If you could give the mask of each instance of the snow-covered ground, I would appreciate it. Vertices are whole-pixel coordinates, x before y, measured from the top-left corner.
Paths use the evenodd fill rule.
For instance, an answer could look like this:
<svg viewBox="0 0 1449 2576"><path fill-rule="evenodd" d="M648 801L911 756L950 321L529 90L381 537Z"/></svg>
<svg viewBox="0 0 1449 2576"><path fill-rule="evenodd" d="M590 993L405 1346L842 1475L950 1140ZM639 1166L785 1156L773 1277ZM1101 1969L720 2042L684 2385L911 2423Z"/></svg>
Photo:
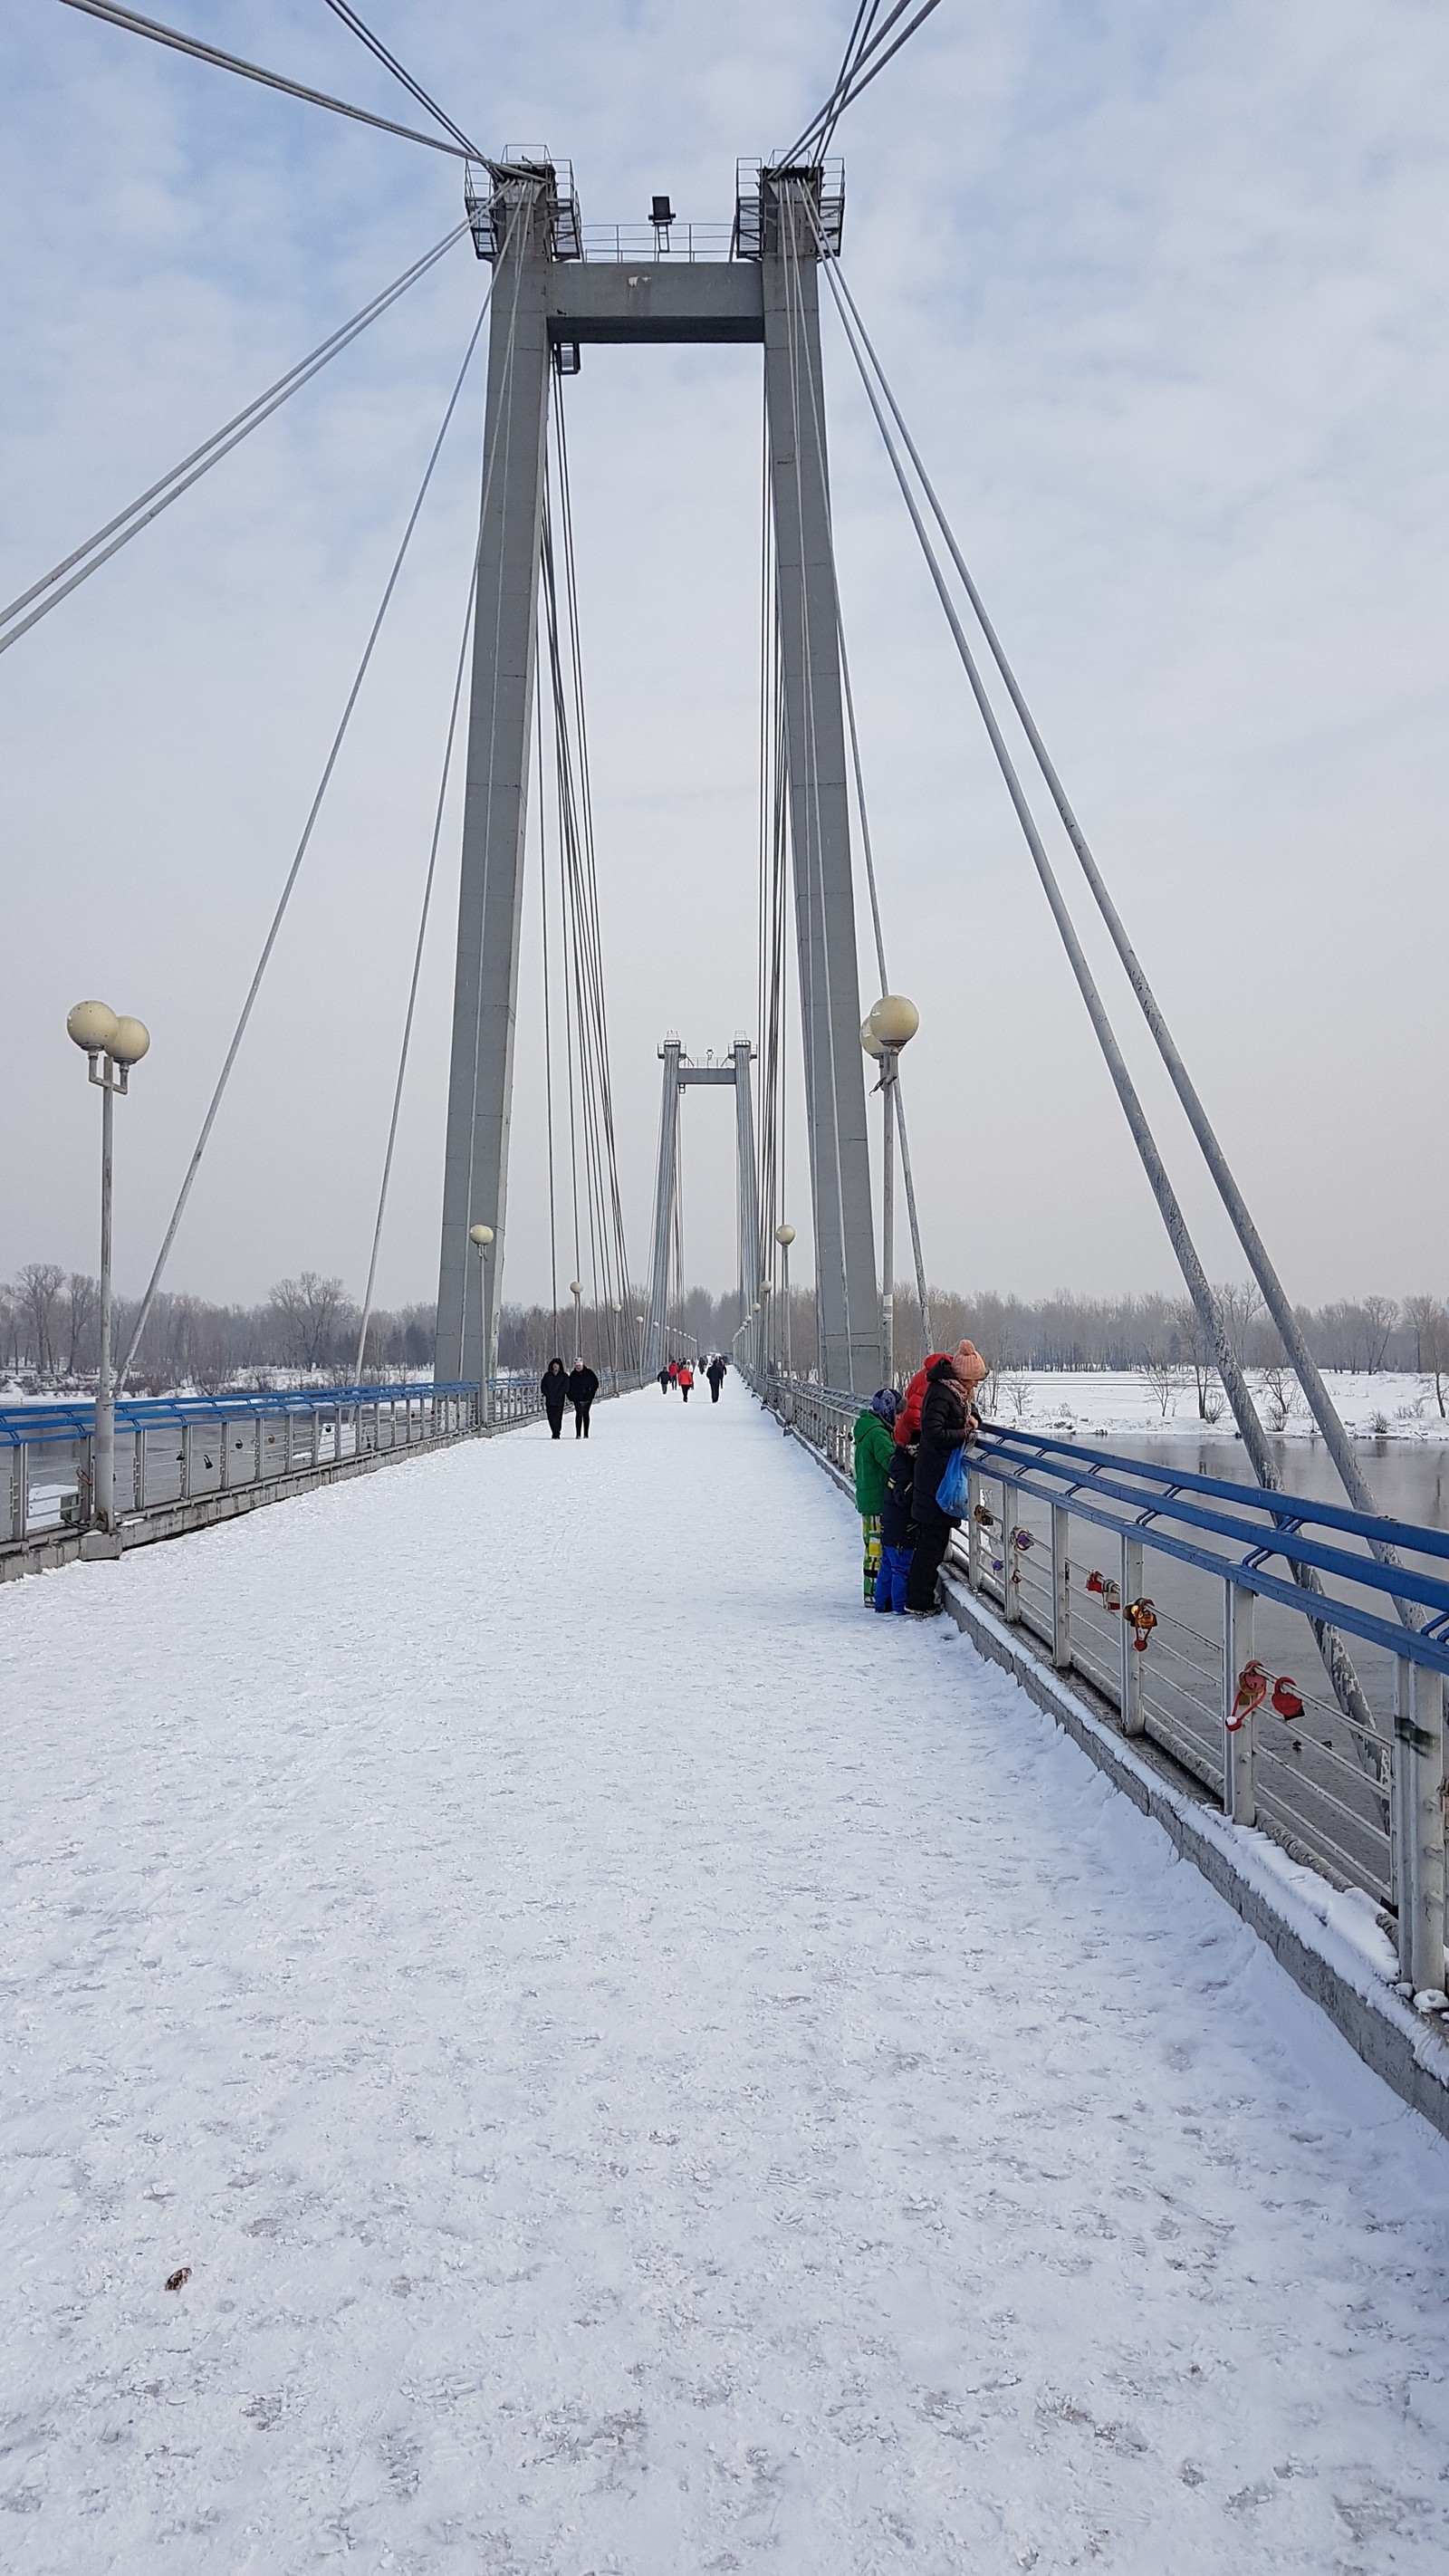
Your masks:
<svg viewBox="0 0 1449 2576"><path fill-rule="evenodd" d="M1060 1429L1064 1437L1090 1438L1093 1433L1192 1436L1213 1429L1230 1438L1234 1425L1217 1379L1213 1379L1207 1402L1217 1408L1215 1423L1204 1423L1199 1414L1196 1386L1190 1369L1176 1373L1171 1384L1155 1383L1145 1371L1017 1371L1001 1368L994 1393L994 1418L1040 1431ZM1348 1431L1355 1436L1449 1443L1449 1424L1439 1413L1432 1377L1405 1372L1358 1373L1326 1370L1325 1382ZM1282 1380L1288 1410L1283 1419L1260 1369L1247 1372L1266 1425L1287 1438L1316 1436L1313 1420L1291 1375Z"/></svg>
<svg viewBox="0 0 1449 2576"><path fill-rule="evenodd" d="M647 1393L601 1409L587 1448L533 1429L414 1462L117 1564L34 1578L0 1596L6 1749L0 2560L19 2576L358 2569L657 2576L767 2564L812 2576L1104 2568L1138 2576L1441 2569L1449 2549L1449 2149L1380 2086L1161 1836L957 1633L865 1614L849 1505L732 1381L719 1410Z"/></svg>

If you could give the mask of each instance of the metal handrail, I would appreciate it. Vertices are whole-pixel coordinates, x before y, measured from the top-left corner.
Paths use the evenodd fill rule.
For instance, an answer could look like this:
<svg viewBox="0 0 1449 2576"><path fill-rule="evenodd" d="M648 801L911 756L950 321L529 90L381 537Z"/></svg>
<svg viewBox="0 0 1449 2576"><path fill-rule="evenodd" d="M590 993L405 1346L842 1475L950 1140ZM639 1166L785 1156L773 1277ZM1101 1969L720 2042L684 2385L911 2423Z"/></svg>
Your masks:
<svg viewBox="0 0 1449 2576"><path fill-rule="evenodd" d="M477 1398L478 1382L437 1383L422 1379L408 1382L336 1385L328 1384L217 1394L181 1394L156 1398L117 1398L115 1408L116 1426L134 1430L184 1425L190 1422L239 1422L288 1414L309 1415L318 1408L461 1396ZM0 1446L18 1446L66 1438L91 1438L94 1433L94 1401L81 1399L0 1408ZM513 1381L494 1381L495 1388L512 1385Z"/></svg>
<svg viewBox="0 0 1449 2576"><path fill-rule="evenodd" d="M1066 1680L1075 1673L1114 1709L1125 1737L1149 1737L1216 1794L1234 1824L1264 1826L1337 1879L1397 1908L1400 1973L1419 1990L1445 1987L1445 1675L1449 1673L1449 1582L1441 1573L1388 1565L1304 1533L1390 1543L1442 1567L1449 1541L1440 1530L1122 1456L1058 1438L986 1424L967 1451L968 1508L947 1560L1030 1653ZM1392 1658L1393 1712L1382 1735L1303 1693L1311 1716L1288 1721L1286 1737L1266 1715L1264 1665L1253 1660L1256 1599L1355 1636ZM845 1482L849 1480L860 1398L843 1390L746 1372L760 1399ZM1154 1552L1211 1579L1222 1601L1222 1647L1203 1637L1204 1661L1175 1653L1171 1670L1146 1652L1155 1627L1199 1634L1145 1598L1146 1559ZM1070 1563L1073 1520L1112 1533L1118 1543L1120 1583ZM1344 1595L1344 1591L1413 1599L1429 1616L1413 1630ZM1334 1588L1312 1593L1267 1567L1272 1559L1316 1568ZM1000 1487L1000 1519L984 1503L984 1487ZM1349 1749L1316 1732L1325 1716ZM1043 1546L1040 1568L1026 1551Z"/></svg>

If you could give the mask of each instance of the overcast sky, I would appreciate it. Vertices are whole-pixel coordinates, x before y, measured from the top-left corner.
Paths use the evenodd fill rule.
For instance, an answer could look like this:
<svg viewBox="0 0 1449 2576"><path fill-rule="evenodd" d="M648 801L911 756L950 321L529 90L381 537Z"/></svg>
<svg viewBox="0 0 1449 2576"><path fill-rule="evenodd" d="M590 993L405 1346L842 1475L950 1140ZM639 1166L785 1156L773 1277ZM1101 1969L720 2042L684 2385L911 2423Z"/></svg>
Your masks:
<svg viewBox="0 0 1449 2576"><path fill-rule="evenodd" d="M1449 1287L1444 1207L1445 810L1449 17L1439 0L1020 0L1010 11L949 0L846 120L846 268L1086 826L1294 1295ZM148 1271L487 278L467 246L0 665L4 773L2 1275L38 1256L94 1268L98 1112L63 1017L83 993L144 1016L155 1043L119 1116L117 1273L135 1287ZM0 30L0 596L11 597L444 233L459 207L457 165L150 47L47 0L16 0ZM929 1269L958 1287L1174 1287L1173 1264L858 389L827 322L837 535L892 973L923 1013L906 1067ZM754 1022L760 384L756 350L590 351L568 392L615 1086L634 1270L644 1271L663 1030L701 1056ZM307 1266L362 1284L478 499L482 365L460 413L172 1264L171 1284L240 1300ZM830 84L849 0L371 2L373 23L489 150L541 143L573 160L586 222L640 221L656 188L697 221L730 220L736 156L784 146ZM457 856L447 835L379 1291L391 1303L435 1292ZM392 116L413 110L319 0L155 0L174 23ZM538 944L531 910L522 981L506 1294L546 1290ZM690 1275L729 1284L734 1236L727 1095L686 1100L685 1249ZM1105 962L1102 971L1215 1276L1241 1271ZM790 1214L809 1236L798 1133Z"/></svg>

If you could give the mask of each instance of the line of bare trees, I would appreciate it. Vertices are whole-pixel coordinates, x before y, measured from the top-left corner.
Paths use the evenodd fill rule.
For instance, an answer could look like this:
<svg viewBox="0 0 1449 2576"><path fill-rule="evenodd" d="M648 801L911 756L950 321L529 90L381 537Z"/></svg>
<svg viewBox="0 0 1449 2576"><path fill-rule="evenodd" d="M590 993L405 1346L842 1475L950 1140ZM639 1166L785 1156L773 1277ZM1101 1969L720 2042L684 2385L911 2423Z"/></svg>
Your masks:
<svg viewBox="0 0 1449 2576"><path fill-rule="evenodd" d="M1097 1300L1064 1293L1041 1299L932 1290L932 1340L940 1348L969 1335L1000 1370L1147 1370L1192 1376L1202 1417L1209 1418L1216 1380L1210 1348L1191 1303L1154 1294ZM181 1292L156 1298L131 1380L138 1393L189 1384L210 1389L281 1369L350 1379L355 1363L359 1311L340 1278L307 1271L278 1282L259 1306L220 1306ZM99 1292L93 1277L32 1261L0 1288L0 1374L15 1384L60 1388L93 1379L98 1360ZM1449 1420L1449 1305L1429 1292L1399 1300L1383 1294L1296 1311L1318 1365L1368 1374L1397 1368L1433 1378L1441 1414ZM626 1365L644 1309L644 1293L636 1288L619 1318L586 1305L576 1323L571 1307L504 1305L500 1316L499 1361L504 1369L541 1371L554 1352L571 1361L579 1338L594 1366ZM421 1302L371 1318L367 1356L368 1375L428 1369L434 1356L434 1308ZM1284 1372L1284 1352L1254 1287L1226 1282L1216 1292L1228 1338L1244 1367L1257 1371L1265 1385ZM729 1351L740 1320L739 1297L694 1286L671 1313L671 1323L702 1351ZM894 1296L898 1368L909 1371L924 1357L915 1287L899 1282ZM813 1293L797 1287L791 1300L792 1355L797 1369L810 1369L816 1357ZM116 1348L124 1351L138 1307L135 1301L116 1300Z"/></svg>
<svg viewBox="0 0 1449 2576"><path fill-rule="evenodd" d="M190 1386L206 1391L283 1371L352 1379L361 1313L340 1279L308 1271L278 1282L260 1306L221 1306L185 1293L157 1295L128 1383L137 1394ZM0 1374L23 1386L60 1389L93 1381L99 1358L99 1288L96 1279L41 1262L26 1264L11 1283L0 1285ZM434 1309L419 1303L394 1312L375 1311L369 1323L367 1362L369 1376L431 1367L434 1341ZM117 1357L127 1348L140 1301L116 1299L113 1334Z"/></svg>

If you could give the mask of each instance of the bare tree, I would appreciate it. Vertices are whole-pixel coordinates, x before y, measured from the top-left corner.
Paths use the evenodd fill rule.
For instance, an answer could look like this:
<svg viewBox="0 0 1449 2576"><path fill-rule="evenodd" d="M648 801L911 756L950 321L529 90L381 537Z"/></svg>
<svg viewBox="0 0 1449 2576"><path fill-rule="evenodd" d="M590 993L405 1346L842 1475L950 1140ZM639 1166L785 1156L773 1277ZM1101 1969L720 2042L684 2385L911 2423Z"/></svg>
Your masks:
<svg viewBox="0 0 1449 2576"><path fill-rule="evenodd" d="M1160 1357L1153 1357L1145 1364L1143 1374L1152 1393L1159 1404L1160 1416L1164 1422L1168 1419L1170 1409L1175 1408L1175 1397L1182 1384L1183 1372L1176 1362Z"/></svg>
<svg viewBox="0 0 1449 2576"><path fill-rule="evenodd" d="M99 1282L89 1275L71 1272L67 1284L68 1354L67 1373L74 1379L83 1368L93 1365L90 1354L93 1332L99 1320Z"/></svg>
<svg viewBox="0 0 1449 2576"><path fill-rule="evenodd" d="M1433 1376L1435 1394L1441 1419L1449 1418L1449 1410L1446 1406L1445 1380L1449 1375L1449 1308L1437 1300L1412 1301L1427 1307L1427 1312L1415 1324L1423 1367Z"/></svg>
<svg viewBox="0 0 1449 2576"><path fill-rule="evenodd" d="M55 1309L65 1275L57 1263L33 1262L22 1267L17 1280L21 1307L31 1334L36 1368L43 1374L50 1374L55 1366L53 1337Z"/></svg>
<svg viewBox="0 0 1449 2576"><path fill-rule="evenodd" d="M1215 1357L1211 1338L1192 1299L1183 1299L1172 1309L1172 1328L1177 1347L1192 1370L1195 1386L1199 1419L1208 1422L1216 1421L1221 1415L1222 1399L1218 1390Z"/></svg>
<svg viewBox="0 0 1449 2576"><path fill-rule="evenodd" d="M1250 1280L1236 1283L1222 1283L1215 1288L1214 1294L1226 1341L1240 1368L1245 1370L1256 1356L1257 1328L1265 1313L1264 1302L1254 1282Z"/></svg>
<svg viewBox="0 0 1449 2576"><path fill-rule="evenodd" d="M1371 1375L1382 1369L1389 1340L1399 1320L1398 1300L1380 1295L1370 1295L1362 1301L1365 1335L1366 1372Z"/></svg>
<svg viewBox="0 0 1449 2576"><path fill-rule="evenodd" d="M1439 1302L1431 1293L1409 1296L1403 1303L1403 1318L1414 1337L1414 1369L1416 1374L1424 1373L1426 1365L1425 1352L1427 1336L1432 1332L1439 1310Z"/></svg>
<svg viewBox="0 0 1449 2576"><path fill-rule="evenodd" d="M270 1290L270 1305L281 1327L284 1351L288 1364L314 1370L325 1364L334 1330L348 1304L342 1280L305 1271L298 1278L281 1280Z"/></svg>
<svg viewBox="0 0 1449 2576"><path fill-rule="evenodd" d="M1266 1400L1268 1412L1268 1428L1275 1433L1283 1432L1300 1402L1300 1390L1292 1371L1282 1363L1274 1362L1265 1367L1261 1374L1261 1392Z"/></svg>

